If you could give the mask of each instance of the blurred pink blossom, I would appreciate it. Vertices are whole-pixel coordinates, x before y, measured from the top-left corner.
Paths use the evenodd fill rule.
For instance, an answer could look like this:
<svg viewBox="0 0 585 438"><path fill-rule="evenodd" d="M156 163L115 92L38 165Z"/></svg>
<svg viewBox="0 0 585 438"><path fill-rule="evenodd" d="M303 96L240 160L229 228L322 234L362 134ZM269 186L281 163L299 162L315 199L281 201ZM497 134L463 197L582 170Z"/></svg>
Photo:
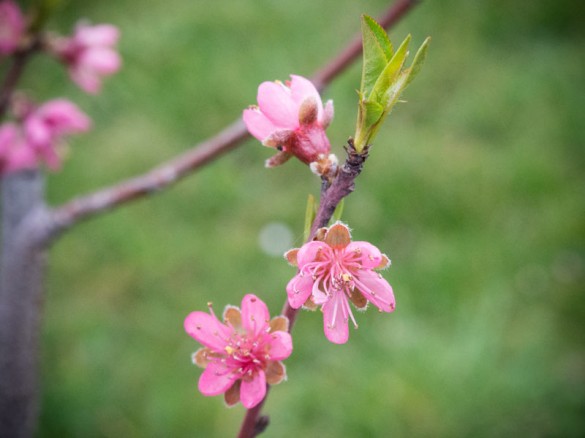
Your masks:
<svg viewBox="0 0 585 438"><path fill-rule="evenodd" d="M51 169L57 169L60 165L60 160L56 150L58 146L66 135L84 132L90 129L91 125L91 121L88 116L79 109L76 105L69 101L64 99L56 99L45 103L29 113L24 120L24 129L26 142L40 159L41 157Z"/></svg>
<svg viewBox="0 0 585 438"><path fill-rule="evenodd" d="M347 226L338 222L329 228L320 230L321 239L308 242L299 249L292 249L284 255L292 265L298 266L299 272L287 285L288 302L291 307L297 309L304 305L311 308L321 304L324 320L324 331L328 340L334 343L342 344L348 341L348 323L349 317L357 328L357 324L348 301L351 301L360 310L365 309L369 301L381 311L392 312L395 308L395 301L392 288L374 269L383 269L389 265L389 259L374 246L364 241L351 242L350 232Z"/></svg>
<svg viewBox="0 0 585 438"><path fill-rule="evenodd" d="M26 24L22 13L18 6L11 0L0 0L0 54L7 55L13 53L18 47L21 39L26 29Z"/></svg>
<svg viewBox="0 0 585 438"><path fill-rule="evenodd" d="M31 110L23 116L22 123L8 122L0 126L0 173L6 173L28 168L36 168L42 160L53 170L59 169L60 163L60 158L57 150L67 135L84 132L91 128L91 120L71 102L63 99L55 99Z"/></svg>
<svg viewBox="0 0 585 438"><path fill-rule="evenodd" d="M330 99L324 106L316 88L307 78L291 74L291 80L284 84L280 81L272 82L263 82L259 87L257 97L258 105L251 106L243 112L243 119L249 132L266 146L278 149L279 153L266 162L266 167L271 167L281 164L293 155L306 164L315 162L328 156L331 147L325 132L333 117L333 103Z"/></svg>
<svg viewBox="0 0 585 438"><path fill-rule="evenodd" d="M121 68L121 59L115 47L119 38L119 32L117 27L107 24L91 25L80 21L77 25L73 36L68 38L58 38L49 45L56 54L68 67L70 77L81 89L91 94L96 94L100 91L103 77L111 75Z"/></svg>
<svg viewBox="0 0 585 438"><path fill-rule="evenodd" d="M0 174L7 173L29 168L35 168L37 165L37 158L31 147L26 143L23 132L20 126L15 123L9 122L0 126Z"/></svg>
<svg viewBox="0 0 585 438"><path fill-rule="evenodd" d="M286 378L285 366L280 362L292 354L292 339L288 331L288 319L282 316L278 316L270 320L269 312L264 302L254 295L248 294L242 299L242 309L232 306L226 307L223 317L225 323L221 323L210 308L211 315L204 312L192 312L185 320L184 325L186 332L204 346L193 355L194 363L205 369L200 377L198 387L201 393L206 396L212 396L224 393L224 399L229 407L240 401L248 409L257 405L264 399L266 392L266 384L277 384Z"/></svg>

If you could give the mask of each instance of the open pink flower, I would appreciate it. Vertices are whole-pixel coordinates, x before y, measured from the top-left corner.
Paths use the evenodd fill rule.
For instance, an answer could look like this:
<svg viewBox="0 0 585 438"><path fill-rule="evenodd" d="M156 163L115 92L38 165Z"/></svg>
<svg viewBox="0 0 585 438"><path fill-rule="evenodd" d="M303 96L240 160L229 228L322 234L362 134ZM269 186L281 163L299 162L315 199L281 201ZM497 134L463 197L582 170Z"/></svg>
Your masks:
<svg viewBox="0 0 585 438"><path fill-rule="evenodd" d="M211 315L204 312L192 312L185 320L184 325L186 332L204 346L193 355L194 363L205 369L199 380L198 388L204 396L214 396L223 393L227 406L232 406L239 401L248 409L254 407L265 398L267 383L273 385L281 382L286 376L285 366L280 362L292 354L292 339L288 331L288 319L282 316L278 316L270 320L269 312L264 302L254 295L248 294L243 297L241 310L233 306L227 306L223 314L224 324L219 321L210 307Z"/></svg>
<svg viewBox="0 0 585 438"><path fill-rule="evenodd" d="M74 35L69 38L61 38L53 41L51 45L52 49L63 62L68 65L70 77L79 87L88 93L96 94L101 90L102 77L110 75L118 71L121 65L121 59L115 48L119 37L119 31L115 26L107 24L91 25L81 22L76 27Z"/></svg>
<svg viewBox="0 0 585 438"><path fill-rule="evenodd" d="M338 222L328 229L321 229L318 234L321 238L307 243L299 249L292 249L284 255L292 265L299 267L299 272L287 285L288 303L296 309L302 306L313 307L320 304L324 317L324 331L328 340L334 343L342 344L348 341L348 323L349 317L358 328L349 303L350 300L358 309L365 309L369 301L381 311L392 312L395 308L395 300L391 286L373 269L383 269L390 264L389 259L374 246L364 241L351 242L348 226Z"/></svg>
<svg viewBox="0 0 585 438"><path fill-rule="evenodd" d="M325 132L333 117L333 103L330 99L324 106L316 88L307 78L291 74L291 80L284 84L280 81L272 82L264 82L259 86L257 98L258 106L251 106L243 112L243 119L250 133L266 146L278 149L280 152L266 162L266 167L273 167L283 163L294 155L304 163L309 164L328 156L331 148Z"/></svg>
<svg viewBox="0 0 585 438"><path fill-rule="evenodd" d="M0 55L8 55L13 53L18 47L26 29L26 24L22 13L18 6L11 0L0 0Z"/></svg>
<svg viewBox="0 0 585 438"><path fill-rule="evenodd" d="M24 138L26 143L35 153L37 157L44 160L50 168L57 169L60 164L60 159L57 153L57 147L62 141L64 136L87 131L91 126L91 120L78 107L68 100L62 99L55 99L40 106L29 113L24 120Z"/></svg>

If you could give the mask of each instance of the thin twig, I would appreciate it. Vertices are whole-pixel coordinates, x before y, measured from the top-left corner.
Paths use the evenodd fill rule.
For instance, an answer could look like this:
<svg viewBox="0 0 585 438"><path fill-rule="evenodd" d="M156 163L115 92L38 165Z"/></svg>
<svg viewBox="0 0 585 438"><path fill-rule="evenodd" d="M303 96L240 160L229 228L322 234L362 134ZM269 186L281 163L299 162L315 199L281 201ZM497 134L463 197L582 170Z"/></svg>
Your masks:
<svg viewBox="0 0 585 438"><path fill-rule="evenodd" d="M199 168L239 145L248 135L245 125L241 120L237 120L214 137L200 143L195 147L167 162L154 168L145 174L129 179L115 185L102 189L90 194L76 198L57 208L52 209L50 216L51 220L44 231L42 238L43 242L47 243L72 226L82 220L110 210L114 208L157 192L172 185Z"/></svg>
<svg viewBox="0 0 585 438"><path fill-rule="evenodd" d="M9 107L12 96L17 84L21 78L26 65L33 54L41 48L41 41L38 35L33 38L28 46L18 51L12 55L12 63L4 79L0 88L0 121L4 118Z"/></svg>
<svg viewBox="0 0 585 438"><path fill-rule="evenodd" d="M308 241L312 240L319 228L324 227L328 224L339 202L354 190L354 180L361 173L362 167L368 155L367 148L359 155L353 147L353 142L350 138L348 145L348 156L344 165L331 185L323 191L321 199ZM357 35L335 60L320 70L312 79L319 90L326 84L339 72L349 66L362 51L361 36ZM268 396L270 385L267 385L266 397L255 407L247 411L237 438L253 438L263 431L266 426L260 430L258 426L264 416L260 416L262 408ZM419 0L397 0L383 15L378 22L385 28L390 27L400 20L403 16L417 4ZM289 320L289 332L291 332L299 310L291 307L286 299L282 312Z"/></svg>
<svg viewBox="0 0 585 438"><path fill-rule="evenodd" d="M329 222L333 214L335 209L342 199L351 193L354 189L354 180L361 172L364 163L368 156L367 148L360 155L354 150L352 139L348 143L348 156L344 165L340 170L338 174L329 187L324 193L321 199L308 241L311 241L319 228L326 226ZM247 412L242 424L238 438L252 438L260 433L258 425L259 420L265 417L259 417L263 405L268 395L269 385L267 385L267 392L265 397L260 404L249 410ZM289 332L291 331L297 316L298 310L291 307L287 300L284 305L282 315L286 316L289 320Z"/></svg>

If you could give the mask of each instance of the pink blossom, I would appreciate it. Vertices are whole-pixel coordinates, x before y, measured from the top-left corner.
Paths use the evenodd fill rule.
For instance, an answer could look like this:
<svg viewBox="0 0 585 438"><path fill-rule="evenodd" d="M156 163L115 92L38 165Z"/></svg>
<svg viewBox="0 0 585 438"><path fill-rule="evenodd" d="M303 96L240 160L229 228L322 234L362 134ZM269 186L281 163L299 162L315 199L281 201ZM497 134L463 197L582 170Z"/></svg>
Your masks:
<svg viewBox="0 0 585 438"><path fill-rule="evenodd" d="M88 116L78 109L78 107L68 100L62 99L57 99L45 103L29 114L24 121L24 126L26 141L35 152L38 157L43 159L51 169L57 169L60 165L60 159L57 153L57 147L61 143L64 136L87 131L91 126L91 121Z"/></svg>
<svg viewBox="0 0 585 438"><path fill-rule="evenodd" d="M33 150L28 145L25 140L21 127L15 123L5 123L0 128L0 174L12 172L24 169L35 168L37 164L37 158Z"/></svg>
<svg viewBox="0 0 585 438"><path fill-rule="evenodd" d="M116 26L107 24L95 25L91 26L84 22L77 24L74 35L69 38L56 39L51 45L52 49L62 61L68 65L69 74L72 80L82 89L88 93L97 94L101 88L102 77L110 75L118 71L121 65L121 58L114 47L119 39L119 32Z"/></svg>
<svg viewBox="0 0 585 438"><path fill-rule="evenodd" d="M281 164L294 155L304 163L309 164L327 156L330 151L330 143L325 132L333 117L333 103L329 99L324 107L321 98L316 88L308 79L295 75L291 75L291 80L284 84L280 81L272 82L264 82L259 86L257 98L258 106L251 106L243 112L243 119L250 133L266 146L278 149L280 152L266 162L267 167L271 167Z"/></svg>
<svg viewBox="0 0 585 438"><path fill-rule="evenodd" d="M18 47L26 29L26 24L22 13L18 6L11 0L0 0L0 54L5 55L12 54Z"/></svg>
<svg viewBox="0 0 585 438"><path fill-rule="evenodd" d="M318 234L319 240L308 242L299 249L292 249L284 255L292 265L298 266L299 272L287 285L288 301L291 307L297 309L304 305L310 308L320 304L324 317L324 331L328 340L334 343L342 344L348 341L348 321L350 317L356 328L358 327L349 304L349 300L359 309L365 309L369 301L381 311L392 312L395 308L395 300L391 286L373 269L383 269L390 264L389 259L374 246L364 241L351 242L348 226L338 222L328 229L321 229Z"/></svg>
<svg viewBox="0 0 585 438"><path fill-rule="evenodd" d="M189 314L184 323L185 331L204 346L193 355L194 363L205 369L199 380L198 389L204 396L212 396L224 393L224 398L229 407L240 401L248 409L257 405L264 399L266 392L266 384L276 385L286 378L285 366L280 362L292 354L292 340L288 331L288 319L282 316L278 316L270 320L269 312L264 302L254 295L248 294L242 299L242 310L232 306L227 306L223 314L224 324L219 321L210 307L211 315L197 311Z"/></svg>

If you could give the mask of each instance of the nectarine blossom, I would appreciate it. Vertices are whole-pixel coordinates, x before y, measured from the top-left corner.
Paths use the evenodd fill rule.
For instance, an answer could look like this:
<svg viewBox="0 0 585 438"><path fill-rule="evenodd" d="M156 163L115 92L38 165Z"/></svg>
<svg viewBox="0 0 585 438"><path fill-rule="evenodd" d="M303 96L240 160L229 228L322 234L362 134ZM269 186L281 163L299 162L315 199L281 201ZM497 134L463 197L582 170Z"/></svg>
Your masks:
<svg viewBox="0 0 585 438"><path fill-rule="evenodd" d="M308 164L328 158L331 147L325 132L333 117L333 103L330 99L324 106L316 88L307 78L291 74L291 80L284 84L280 81L270 82L263 82L259 87L257 97L258 105L251 106L243 112L243 119L249 132L266 146L278 149L279 153L266 161L266 167L273 167L281 164L294 155L303 162Z"/></svg>
<svg viewBox="0 0 585 438"><path fill-rule="evenodd" d="M29 168L36 168L38 160L33 150L26 142L23 131L20 126L13 122L9 122L0 125L0 174L3 174Z"/></svg>
<svg viewBox="0 0 585 438"><path fill-rule="evenodd" d="M57 148L63 140L64 136L87 131L91 126L91 121L88 116L81 111L76 105L69 101L64 99L56 99L45 103L32 111L25 117L23 125L24 129L25 141L34 152L37 157L45 161L49 168L56 169L60 166L60 159L57 152Z"/></svg>
<svg viewBox="0 0 585 438"><path fill-rule="evenodd" d="M20 114L18 122L7 122L0 126L0 172L5 173L37 167L41 161L45 162L50 169L57 170L60 165L60 159L57 149L63 142L65 136L86 131L91 127L91 121L76 105L64 99L55 99L40 106L28 109L25 114Z"/></svg>
<svg viewBox="0 0 585 438"><path fill-rule="evenodd" d="M232 306L226 307L223 316L224 323L220 322L209 304L211 315L198 311L190 313L185 320L184 325L186 332L204 346L192 355L195 364L205 369L199 379L198 388L204 396L215 396L223 393L226 404L230 407L239 401L249 409L259 404L265 397L267 383L273 385L281 382L286 377L285 366L280 362L292 354L292 339L288 331L288 319L280 315L270 320L268 309L264 302L254 295L248 294L242 299L242 309Z"/></svg>
<svg viewBox="0 0 585 438"><path fill-rule="evenodd" d="M16 3L11 0L0 0L0 55L8 55L13 53L18 47L26 29L26 24L22 13Z"/></svg>
<svg viewBox="0 0 585 438"><path fill-rule="evenodd" d="M101 90L102 77L110 75L118 71L121 65L121 59L115 48L119 37L118 28L110 24L91 25L81 22L76 25L74 36L67 38L58 38L50 42L50 48L68 67L70 77L81 89L90 94L96 94Z"/></svg>
<svg viewBox="0 0 585 438"><path fill-rule="evenodd" d="M288 302L291 307L297 309L304 305L310 308L320 304L324 319L324 331L328 340L334 343L342 344L348 341L348 322L349 318L358 327L348 301L350 301L359 309L365 309L369 301L381 311L392 312L395 308L395 301L392 288L374 269L383 269L390 264L389 259L374 246L364 241L351 241L349 229L346 225L338 222L329 228L319 230L316 240L307 243L299 249L292 249L284 255L292 265L298 266L299 272L287 285Z"/></svg>

